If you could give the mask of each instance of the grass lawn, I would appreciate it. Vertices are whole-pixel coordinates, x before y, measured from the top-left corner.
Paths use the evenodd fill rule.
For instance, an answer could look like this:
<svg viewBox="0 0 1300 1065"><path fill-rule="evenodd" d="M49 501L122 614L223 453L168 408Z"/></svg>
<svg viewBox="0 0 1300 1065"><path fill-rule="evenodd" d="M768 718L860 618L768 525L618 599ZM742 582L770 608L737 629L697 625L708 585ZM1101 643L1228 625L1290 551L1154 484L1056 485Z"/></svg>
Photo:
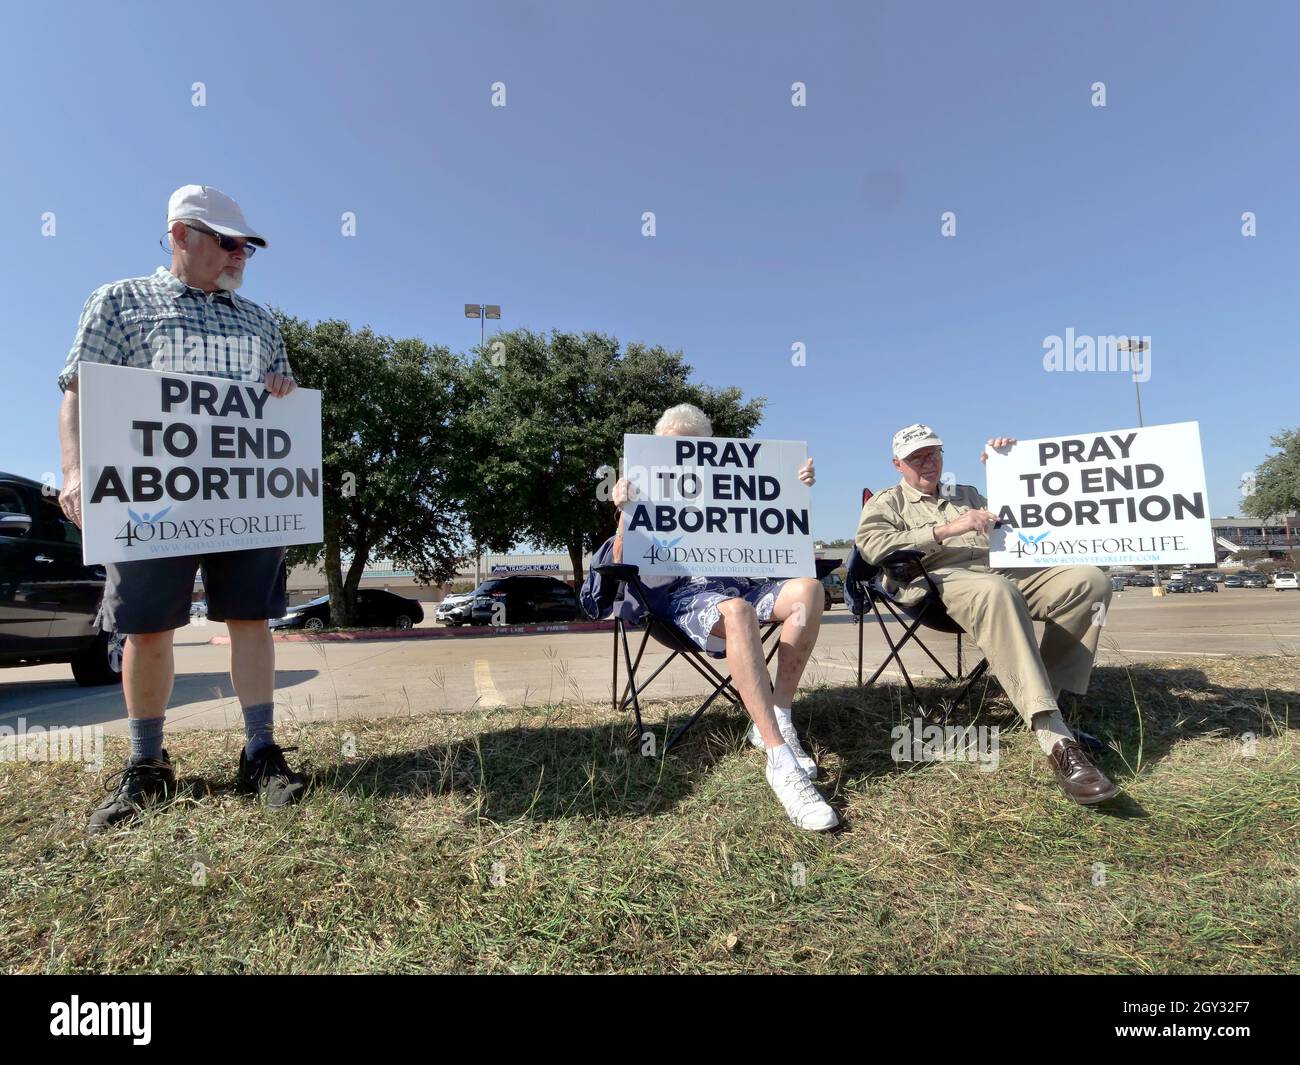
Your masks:
<svg viewBox="0 0 1300 1065"><path fill-rule="evenodd" d="M627 723L607 706L567 705L277 727L315 779L303 805L271 815L232 790L240 733L176 730L167 741L186 794L129 828L87 841L84 820L126 752L125 741L109 741L105 773L97 777L78 764L0 763L0 969L11 972L555 971L1060 972L1300 972L1300 670L1294 657L1192 660L1100 670L1075 722L1111 743L1104 765L1128 795L1108 808L1081 809L1059 795L1046 760L994 684L973 721L1002 728L996 772L968 763L894 764L890 728L911 716L895 688L812 687L795 704L796 723L823 765L822 787L847 824L826 837L794 829L769 791L738 710L712 709L667 759L644 759L625 747ZM652 703L647 717L658 724L690 703Z"/></svg>

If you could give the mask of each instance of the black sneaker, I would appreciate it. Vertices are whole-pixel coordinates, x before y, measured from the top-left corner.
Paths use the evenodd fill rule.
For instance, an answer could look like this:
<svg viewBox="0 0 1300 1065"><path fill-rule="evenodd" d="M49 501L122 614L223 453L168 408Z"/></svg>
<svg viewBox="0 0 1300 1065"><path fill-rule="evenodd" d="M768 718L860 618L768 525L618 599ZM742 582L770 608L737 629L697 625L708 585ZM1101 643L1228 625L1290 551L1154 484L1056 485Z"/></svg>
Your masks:
<svg viewBox="0 0 1300 1065"><path fill-rule="evenodd" d="M134 817L146 806L169 798L175 793L177 784L175 773L165 749L161 760L148 759L130 762L118 773L110 777L106 783L106 791L113 788L107 799L91 814L87 828L89 834L102 833L117 824ZM116 789L111 787L117 779Z"/></svg>
<svg viewBox="0 0 1300 1065"><path fill-rule="evenodd" d="M285 751L296 751L296 747L284 749L275 744L271 744L257 751L250 759L245 749L241 749L238 777L238 785L242 791L254 792L270 807L282 807L297 803L306 789L306 779L289 768L284 757Z"/></svg>

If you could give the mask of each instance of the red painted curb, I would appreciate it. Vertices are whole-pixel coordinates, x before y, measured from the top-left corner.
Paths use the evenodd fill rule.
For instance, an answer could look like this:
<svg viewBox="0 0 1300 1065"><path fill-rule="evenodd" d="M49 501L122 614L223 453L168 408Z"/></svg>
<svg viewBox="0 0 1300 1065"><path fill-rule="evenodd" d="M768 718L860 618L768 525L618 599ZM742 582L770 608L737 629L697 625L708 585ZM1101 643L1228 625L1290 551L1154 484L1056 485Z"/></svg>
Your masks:
<svg viewBox="0 0 1300 1065"><path fill-rule="evenodd" d="M273 639L279 642L340 642L397 639L416 639L508 635L542 633L612 631L615 623L611 620L510 626L479 626L415 628L404 630L375 630L341 631L308 633L304 631L273 633ZM210 639L209 645L228 645L230 637L217 635Z"/></svg>

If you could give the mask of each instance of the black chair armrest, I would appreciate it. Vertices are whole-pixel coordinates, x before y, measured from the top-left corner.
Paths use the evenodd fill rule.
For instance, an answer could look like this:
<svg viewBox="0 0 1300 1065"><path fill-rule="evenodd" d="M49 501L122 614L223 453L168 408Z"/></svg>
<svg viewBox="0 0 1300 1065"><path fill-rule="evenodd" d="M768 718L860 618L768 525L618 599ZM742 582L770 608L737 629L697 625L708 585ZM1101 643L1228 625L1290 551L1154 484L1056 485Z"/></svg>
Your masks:
<svg viewBox="0 0 1300 1065"><path fill-rule="evenodd" d="M633 564L622 563L622 564L611 563L594 567L596 573L606 580L628 582L632 581L639 575L639 567Z"/></svg>
<svg viewBox="0 0 1300 1065"><path fill-rule="evenodd" d="M924 552L912 549L904 549L892 553L880 561L880 568L887 572L892 579L901 583L908 583L924 575L926 571L922 562Z"/></svg>

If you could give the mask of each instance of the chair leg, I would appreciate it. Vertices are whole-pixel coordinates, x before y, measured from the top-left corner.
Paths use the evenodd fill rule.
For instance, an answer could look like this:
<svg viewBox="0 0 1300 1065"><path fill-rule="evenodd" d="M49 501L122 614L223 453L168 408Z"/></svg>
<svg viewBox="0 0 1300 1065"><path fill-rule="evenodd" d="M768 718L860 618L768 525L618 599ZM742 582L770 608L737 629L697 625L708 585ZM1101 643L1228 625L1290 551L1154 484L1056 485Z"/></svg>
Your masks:
<svg viewBox="0 0 1300 1065"><path fill-rule="evenodd" d="M897 662L913 701L917 699L912 680L901 658L900 651L907 641L913 634L917 623L913 623L913 627L906 630L903 636L896 645L889 634L886 624L880 614L878 607L873 598L872 607L883 636L890 649L890 653L867 681L867 685L872 685L884 671L891 660ZM887 601L886 606L890 607Z"/></svg>
<svg viewBox="0 0 1300 1065"><path fill-rule="evenodd" d="M865 617L860 614L857 619L858 637L857 680L858 687L862 687L862 673L864 649L864 639Z"/></svg>
<svg viewBox="0 0 1300 1065"><path fill-rule="evenodd" d="M631 690L631 697L635 715L635 742L639 747L644 733L642 717L639 703L638 692L634 682L635 673L627 640L625 627L619 624L622 635L622 644L629 677L629 686Z"/></svg>
<svg viewBox="0 0 1300 1065"><path fill-rule="evenodd" d="M971 687L988 669L988 659L982 659L980 663L974 668L957 694L951 702L950 707L954 711L963 700L968 698ZM949 712L945 711L945 723Z"/></svg>
<svg viewBox="0 0 1300 1065"><path fill-rule="evenodd" d="M626 708L630 687L634 683L636 671L639 667L649 636L648 626L643 633L643 637L636 658L632 665L627 684L623 690L622 699L618 708L620 711ZM644 683L639 690L644 690Z"/></svg>
<svg viewBox="0 0 1300 1065"><path fill-rule="evenodd" d="M637 685L636 690L639 693L644 691L660 673L664 671L681 652L675 651L662 663L643 681ZM623 706L626 707L626 697Z"/></svg>
<svg viewBox="0 0 1300 1065"><path fill-rule="evenodd" d="M664 749L665 755L697 721L713 702L723 691L727 684L723 683L717 685L713 691L687 720L674 731L666 743Z"/></svg>
<svg viewBox="0 0 1300 1065"><path fill-rule="evenodd" d="M704 677L714 682L714 690L683 724L672 733L664 749L665 754L682 738L719 695L724 695L735 705L743 707L743 702L733 684L730 675L725 675L710 664L706 659L696 655L684 655L685 660L690 664ZM772 641L772 645L765 658L765 663L769 664L779 648L779 639L771 640L774 634L779 632L780 622L772 622L761 636L761 643Z"/></svg>
<svg viewBox="0 0 1300 1065"><path fill-rule="evenodd" d="M942 673L945 679L951 681L957 679L939 659L930 650L919 637L914 636L923 623L925 611L929 609L928 604L908 627L899 643L900 649L908 639L915 638L918 645ZM900 624L905 624L904 620L887 599L886 606Z"/></svg>
<svg viewBox="0 0 1300 1065"><path fill-rule="evenodd" d="M611 690L611 707L616 710L618 706L618 668L619 640L618 631L622 619L616 618L616 626L615 637L613 643L613 668Z"/></svg>

